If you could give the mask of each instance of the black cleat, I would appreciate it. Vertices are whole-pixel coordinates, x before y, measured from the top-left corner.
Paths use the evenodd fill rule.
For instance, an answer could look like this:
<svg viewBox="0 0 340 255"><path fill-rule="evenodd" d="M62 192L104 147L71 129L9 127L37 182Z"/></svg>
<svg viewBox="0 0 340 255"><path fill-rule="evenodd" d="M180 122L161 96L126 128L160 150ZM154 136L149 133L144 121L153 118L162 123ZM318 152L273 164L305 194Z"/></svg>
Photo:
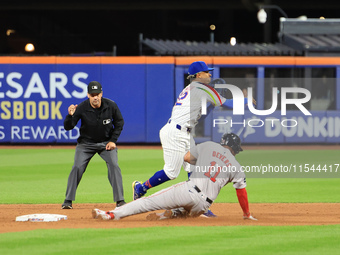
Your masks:
<svg viewBox="0 0 340 255"><path fill-rule="evenodd" d="M61 209L73 209L72 205L72 201L70 200L65 200L63 204L62 205Z"/></svg>

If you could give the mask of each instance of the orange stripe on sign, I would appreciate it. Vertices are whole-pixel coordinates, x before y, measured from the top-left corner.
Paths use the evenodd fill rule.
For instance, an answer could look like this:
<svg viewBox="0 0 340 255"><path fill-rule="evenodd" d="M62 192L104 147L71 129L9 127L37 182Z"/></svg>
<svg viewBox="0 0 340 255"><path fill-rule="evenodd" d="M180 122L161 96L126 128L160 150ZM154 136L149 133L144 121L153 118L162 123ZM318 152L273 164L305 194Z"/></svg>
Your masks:
<svg viewBox="0 0 340 255"><path fill-rule="evenodd" d="M338 57L296 57L296 65L340 65L340 58Z"/></svg>
<svg viewBox="0 0 340 255"><path fill-rule="evenodd" d="M265 65L295 65L295 58L293 57L214 57L213 60L214 65Z"/></svg>
<svg viewBox="0 0 340 255"><path fill-rule="evenodd" d="M265 65L298 66L335 66L340 65L340 57L242 57L218 57L202 56L182 57L164 56L166 57L156 56L152 56L148 57L144 56L126 56L122 57L106 56L73 57L51 56L24 56L26 57L18 56L4 56L0 58L0 64L164 64L189 65L195 61L204 61L210 68L213 65L254 65L261 66Z"/></svg>
<svg viewBox="0 0 340 255"><path fill-rule="evenodd" d="M173 57L151 57L141 56L139 57L101 57L101 63L104 64L174 64L175 62L175 58Z"/></svg>
<svg viewBox="0 0 340 255"><path fill-rule="evenodd" d="M145 64L146 62L146 58L145 56L131 57L114 57L108 56L110 57L101 57L101 63L104 64Z"/></svg>
<svg viewBox="0 0 340 255"><path fill-rule="evenodd" d="M213 57L205 56L196 56L192 57L176 57L175 61L176 65L189 65L194 62L197 61L204 61L208 66L213 64Z"/></svg>
<svg viewBox="0 0 340 255"><path fill-rule="evenodd" d="M11 57L0 57L0 64L9 64L10 62Z"/></svg>
<svg viewBox="0 0 340 255"><path fill-rule="evenodd" d="M56 64L100 64L101 62L101 61L100 57L90 56L92 57L56 57Z"/></svg>
<svg viewBox="0 0 340 255"><path fill-rule="evenodd" d="M101 57L101 63L104 64L174 64L175 60L175 58L170 56L168 57L153 57L140 56L136 57Z"/></svg>
<svg viewBox="0 0 340 255"><path fill-rule="evenodd" d="M201 56L196 56L194 57L176 57L176 65L189 65L195 61L204 61L208 66L213 64L216 65L295 65L296 62L295 57L239 57L221 57L215 56L217 57Z"/></svg>
<svg viewBox="0 0 340 255"><path fill-rule="evenodd" d="M10 64L55 64L56 60L56 57L54 56L35 57L19 57L13 56L11 57L10 58L10 62L7 63Z"/></svg>
<svg viewBox="0 0 340 255"><path fill-rule="evenodd" d="M0 64L175 64L175 57L169 56L164 57L156 56L158 57L134 56L116 57L106 56L108 57L90 56L79 57L59 56L25 57L9 56L0 57Z"/></svg>
<svg viewBox="0 0 340 255"><path fill-rule="evenodd" d="M169 56L165 57L147 57L146 59L146 63L149 64L174 64L175 62L175 57Z"/></svg>

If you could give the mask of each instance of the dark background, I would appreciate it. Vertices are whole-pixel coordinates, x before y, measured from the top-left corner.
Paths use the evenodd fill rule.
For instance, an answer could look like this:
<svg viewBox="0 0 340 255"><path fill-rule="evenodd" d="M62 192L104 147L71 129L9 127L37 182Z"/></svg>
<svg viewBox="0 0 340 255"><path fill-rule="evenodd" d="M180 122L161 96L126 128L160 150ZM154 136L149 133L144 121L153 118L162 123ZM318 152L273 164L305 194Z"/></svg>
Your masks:
<svg viewBox="0 0 340 255"><path fill-rule="evenodd" d="M304 14L309 18L318 18L322 16L326 18L340 18L340 0L326 0L315 2L304 0L297 1L291 0L266 0L261 2L249 0L176 1L135 1L131 0L113 1L102 0L92 1L85 0L81 1L70 0L66 1L32 1L12 0L0 2L0 55L28 55L24 51L24 46L29 42L33 43L37 49L32 55L106 54L110 56L115 45L117 56L130 56L139 55L138 41L140 32L146 38L192 41L209 41L211 31L209 27L213 23L216 27L214 34L216 42L229 42L230 37L235 36L238 42L261 42L272 43L278 41L279 22L280 12L274 9L266 10L269 16L266 25L259 23L257 19L258 4L274 4L280 6L287 14L289 18L296 18ZM8 36L5 32L9 29L16 30Z"/></svg>

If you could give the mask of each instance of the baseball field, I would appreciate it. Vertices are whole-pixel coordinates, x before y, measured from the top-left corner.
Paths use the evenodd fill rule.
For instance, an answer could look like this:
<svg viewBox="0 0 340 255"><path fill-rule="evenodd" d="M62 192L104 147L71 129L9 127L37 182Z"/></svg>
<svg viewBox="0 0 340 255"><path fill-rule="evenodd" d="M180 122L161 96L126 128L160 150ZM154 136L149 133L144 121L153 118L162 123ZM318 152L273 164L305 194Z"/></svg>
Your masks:
<svg viewBox="0 0 340 255"><path fill-rule="evenodd" d="M206 218L176 219L152 222L146 220L147 213L125 218L119 221L103 221L91 218L91 210L95 208L109 210L114 208L112 190L107 179L107 169L104 161L97 154L91 161L78 188L73 210L60 210L64 198L68 176L72 166L75 146L0 146L0 254L173 254L328 254L339 254L340 246L340 166L340 146L264 146L260 147L244 146L244 151L236 157L243 166L267 166L266 170L276 166L284 170L308 171L308 175L277 174L271 175L264 172L258 176L247 175L247 189L251 212L259 221L242 220L242 211L237 201L236 191L230 183L223 189L211 208L218 218ZM143 147L121 146L118 153L119 163L122 170L125 196L127 203L132 200L131 183L135 180L144 181L163 166L162 147L154 146ZM56 222L15 222L16 216L37 213L66 214L69 219ZM149 195L175 183L188 179L183 170L179 178L164 184L149 191Z"/></svg>

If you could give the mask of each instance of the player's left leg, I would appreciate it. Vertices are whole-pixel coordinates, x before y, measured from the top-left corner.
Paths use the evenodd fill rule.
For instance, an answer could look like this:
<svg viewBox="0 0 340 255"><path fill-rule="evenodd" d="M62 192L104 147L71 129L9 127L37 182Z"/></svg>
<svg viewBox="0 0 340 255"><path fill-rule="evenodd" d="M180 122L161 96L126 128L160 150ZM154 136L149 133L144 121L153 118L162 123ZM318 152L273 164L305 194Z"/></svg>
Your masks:
<svg viewBox="0 0 340 255"><path fill-rule="evenodd" d="M167 181L177 178L179 174L190 139L190 134L179 130L168 125L166 125L161 129L160 133L160 137L163 149L164 166L163 169L156 172L153 176L143 183L136 181L132 183L133 189L133 199L135 200L145 195L148 189L159 185Z"/></svg>
<svg viewBox="0 0 340 255"><path fill-rule="evenodd" d="M117 205L118 206L125 204L124 197L123 186L121 170L118 164L118 161L117 148L113 150L108 151L105 149L106 145L105 143L97 144L102 148L98 153L102 159L106 162L108 170L108 179L112 187L113 191L113 198Z"/></svg>
<svg viewBox="0 0 340 255"><path fill-rule="evenodd" d="M184 170L188 173L188 178L190 181L190 177L195 168L196 167L186 162L184 162L183 165ZM209 209L208 209L200 216L205 217L209 218L214 217L218 217ZM188 148L188 150L195 145L195 142L192 136L191 137L190 144L190 148Z"/></svg>
<svg viewBox="0 0 340 255"><path fill-rule="evenodd" d="M183 207L184 208L190 208L194 206L196 201L193 200L190 192L188 186L187 182L182 182L162 190L154 194L131 202L121 207L116 208L108 213L113 213L115 219L117 220L121 218L136 214L158 210L163 209L170 209Z"/></svg>
<svg viewBox="0 0 340 255"><path fill-rule="evenodd" d="M187 191L189 191L191 203L185 206L183 203L183 207L181 207L173 209L169 209L163 212L159 213L152 213L147 216L147 220L160 220L167 219L178 218L197 217L201 215L210 207L211 203L207 201L206 197L200 194L192 187L192 183L189 181L190 182L185 182Z"/></svg>
<svg viewBox="0 0 340 255"><path fill-rule="evenodd" d="M202 214L199 216L207 218L213 218L218 216L216 215L209 209L207 210Z"/></svg>
<svg viewBox="0 0 340 255"><path fill-rule="evenodd" d="M189 217L189 212L183 208L175 208L177 209L166 210L160 213L151 213L147 215L146 219L150 221L154 221L168 219L181 218L185 218Z"/></svg>
<svg viewBox="0 0 340 255"><path fill-rule="evenodd" d="M166 175L166 174L164 170L163 169L157 172L151 177L148 180L143 183L142 183L138 181L134 181L132 185L133 185L134 196L133 199L135 200L145 195L148 189L159 185L171 179Z"/></svg>
<svg viewBox="0 0 340 255"><path fill-rule="evenodd" d="M92 144L80 144L78 143L75 150L74 162L73 166L68 178L67 187L65 197L65 199L62 205L62 209L72 209L72 203L75 199L76 193L77 188L81 180L84 173L89 162L96 152L95 146Z"/></svg>
<svg viewBox="0 0 340 255"><path fill-rule="evenodd" d="M96 219L97 218L98 218L102 215L106 213L106 211L95 208L95 209L92 210L92 217Z"/></svg>
<svg viewBox="0 0 340 255"><path fill-rule="evenodd" d="M165 164L163 169L158 171L151 177L143 183L136 181L133 184L134 196L134 200L135 200L145 195L148 190L170 180L177 178L179 174L182 165L185 152L179 151L172 151L163 149L164 158L168 158L171 160L165 160Z"/></svg>

